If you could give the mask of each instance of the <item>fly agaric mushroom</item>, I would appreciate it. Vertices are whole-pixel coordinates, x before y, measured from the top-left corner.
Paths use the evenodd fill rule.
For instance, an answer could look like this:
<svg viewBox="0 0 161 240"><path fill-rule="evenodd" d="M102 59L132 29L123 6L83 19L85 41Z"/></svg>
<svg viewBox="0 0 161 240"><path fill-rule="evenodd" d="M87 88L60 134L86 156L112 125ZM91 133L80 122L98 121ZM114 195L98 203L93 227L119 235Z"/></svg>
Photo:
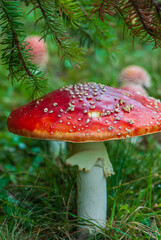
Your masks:
<svg viewBox="0 0 161 240"><path fill-rule="evenodd" d="M30 52L32 56L32 62L38 65L39 67L44 68L44 66L46 67L48 61L48 57L46 45L43 39L42 39L38 36L30 36L26 39L25 43L26 42L25 48L26 50L30 49Z"/></svg>
<svg viewBox="0 0 161 240"><path fill-rule="evenodd" d="M148 95L144 88L140 85L136 84L125 84L121 86L121 89L126 90L132 92L130 91L136 92L136 93L146 97L148 97Z"/></svg>
<svg viewBox="0 0 161 240"><path fill-rule="evenodd" d="M122 139L161 131L161 102L152 98L146 98L134 92L129 92L125 90L117 89L100 84L92 83L77 83L79 84L67 86L52 92L19 108L11 113L8 119L8 128L10 132L23 136L34 138L74 142L73 147L73 155L66 162L71 165L78 165L78 175L77 179L78 193L77 207L78 211L78 217L89 220L94 223L92 227L88 227L91 231L97 225L103 227L106 225L107 195L106 188L106 177L114 173L105 147L103 141L118 139Z"/></svg>
<svg viewBox="0 0 161 240"><path fill-rule="evenodd" d="M145 87L149 88L151 84L151 78L147 71L141 67L133 65L132 65L125 68L121 71L120 78L120 83L123 84L135 84L143 86L141 87Z"/></svg>

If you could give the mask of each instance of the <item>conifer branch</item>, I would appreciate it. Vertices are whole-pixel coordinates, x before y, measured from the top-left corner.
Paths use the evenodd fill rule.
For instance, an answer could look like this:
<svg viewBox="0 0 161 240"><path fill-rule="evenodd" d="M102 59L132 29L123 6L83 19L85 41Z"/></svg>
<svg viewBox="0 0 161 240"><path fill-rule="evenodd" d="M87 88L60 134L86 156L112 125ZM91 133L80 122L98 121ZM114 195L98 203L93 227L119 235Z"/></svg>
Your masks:
<svg viewBox="0 0 161 240"><path fill-rule="evenodd" d="M70 22L74 28L78 28L79 24L80 26L80 20L81 22L84 18L84 14L77 1L71 0L57 0L57 4L59 9L59 12L61 16L66 18L70 20Z"/></svg>
<svg viewBox="0 0 161 240"><path fill-rule="evenodd" d="M34 64L31 63L31 57L28 50L25 50L25 44L23 41L25 37L24 28L23 24L19 21L21 17L20 2L16 1L11 1L9 2L5 0L1 0L0 5L1 9L0 13L1 17L1 24L2 32L0 36L2 40L1 44L5 46L2 50L2 60L3 64L7 64L9 71L9 78L12 82L16 79L17 81L26 82L28 86L32 88L33 93L34 97L38 97L39 94L46 91L46 80L43 75Z"/></svg>
<svg viewBox="0 0 161 240"><path fill-rule="evenodd" d="M48 2L45 0L36 0L36 3L41 11L44 19L44 25L42 31L44 40L49 34L51 36L53 41L57 44L58 47L61 60L69 60L72 65L73 66L80 67L81 63L82 65L83 60L82 56L83 54L82 50L78 47L78 42L71 38L65 29L63 21L59 14L58 14L56 6L53 2Z"/></svg>
<svg viewBox="0 0 161 240"><path fill-rule="evenodd" d="M113 27L110 26L109 22L110 22L109 18L111 17L109 16L107 16L107 17L109 21L105 24L97 19L97 17L93 14L91 14L91 8L89 8L89 2L87 1L88 2L80 5L79 6L84 14L85 18L85 20L79 28L80 29L76 29L74 33L78 38L79 36L80 44L80 45L89 47L93 45L95 47L99 47L97 48L105 49L108 53L111 48L115 46L116 42L114 37L113 36ZM80 1L75 0L78 2Z"/></svg>
<svg viewBox="0 0 161 240"><path fill-rule="evenodd" d="M100 19L102 21L106 20L106 18L107 14L111 14L114 11L119 13L122 18L123 18L125 23L131 31L134 38L136 36L149 42L154 42L156 48L157 47L161 47L161 4L158 2L154 0L100 0L92 4L93 8L92 13L97 15Z"/></svg>
<svg viewBox="0 0 161 240"><path fill-rule="evenodd" d="M96 14L97 17L100 18L101 21L104 22L104 20L107 20L107 15L112 15L114 14L115 4L115 0L114 1L108 0L98 0L98 1L92 4L93 8L91 12L93 13L91 14Z"/></svg>

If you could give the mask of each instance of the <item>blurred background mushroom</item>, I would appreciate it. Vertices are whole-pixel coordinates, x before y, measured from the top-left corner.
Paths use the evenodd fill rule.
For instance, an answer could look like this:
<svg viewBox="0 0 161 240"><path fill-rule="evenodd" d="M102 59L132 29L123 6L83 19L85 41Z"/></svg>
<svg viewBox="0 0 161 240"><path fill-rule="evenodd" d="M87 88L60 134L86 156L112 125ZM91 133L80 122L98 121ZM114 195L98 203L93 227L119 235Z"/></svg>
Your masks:
<svg viewBox="0 0 161 240"><path fill-rule="evenodd" d="M143 87L148 88L151 86L151 78L147 71L143 68L139 66L134 65L130 65L122 70L120 74L119 80L120 80L121 85L126 84L135 84Z"/></svg>
<svg viewBox="0 0 161 240"><path fill-rule="evenodd" d="M47 47L44 41L45 40L40 38L42 37L34 35L32 36L28 36L26 39L26 44L25 48L30 50L30 54L32 55L32 62L37 65L43 70L45 70L46 69L49 58L47 51Z"/></svg>
<svg viewBox="0 0 161 240"><path fill-rule="evenodd" d="M119 79L121 85L121 89L126 90L133 92L134 92L143 96L148 97L148 94L146 90L148 88L151 86L151 78L147 71L143 68L139 66L135 65L130 65L123 69L120 74ZM129 140L134 144L141 142L141 138L139 137L135 137Z"/></svg>

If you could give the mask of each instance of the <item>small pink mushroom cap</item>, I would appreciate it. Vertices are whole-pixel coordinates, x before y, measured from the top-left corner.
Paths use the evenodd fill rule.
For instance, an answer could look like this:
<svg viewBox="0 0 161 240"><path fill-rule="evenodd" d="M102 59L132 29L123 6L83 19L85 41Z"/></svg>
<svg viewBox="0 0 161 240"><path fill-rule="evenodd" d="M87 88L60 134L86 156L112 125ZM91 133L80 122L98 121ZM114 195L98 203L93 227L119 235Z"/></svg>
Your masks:
<svg viewBox="0 0 161 240"><path fill-rule="evenodd" d="M75 142L89 142L104 141L114 139L119 139L148 134L161 131L161 104L158 100L148 97L147 98L136 93L110 87L94 83L77 83L79 84L67 86L49 93L41 98L28 103L13 111L8 118L8 128L10 132L23 136L42 139L50 139Z"/></svg>
<svg viewBox="0 0 161 240"><path fill-rule="evenodd" d="M144 88L140 85L136 84L126 84L124 85L120 88L131 92L136 92L134 93L139 94L143 96L148 97L148 95Z"/></svg>
<svg viewBox="0 0 161 240"><path fill-rule="evenodd" d="M27 46L26 44L26 49L31 49L30 52L33 58L32 61L34 63L41 67L46 67L48 61L48 57L46 45L43 39L41 39L41 41L39 36L31 36L26 39Z"/></svg>
<svg viewBox="0 0 161 240"><path fill-rule="evenodd" d="M120 76L120 80L121 84L137 84L147 88L150 87L151 83L151 78L149 74L148 74L146 70L141 67L133 65L127 67L122 70Z"/></svg>

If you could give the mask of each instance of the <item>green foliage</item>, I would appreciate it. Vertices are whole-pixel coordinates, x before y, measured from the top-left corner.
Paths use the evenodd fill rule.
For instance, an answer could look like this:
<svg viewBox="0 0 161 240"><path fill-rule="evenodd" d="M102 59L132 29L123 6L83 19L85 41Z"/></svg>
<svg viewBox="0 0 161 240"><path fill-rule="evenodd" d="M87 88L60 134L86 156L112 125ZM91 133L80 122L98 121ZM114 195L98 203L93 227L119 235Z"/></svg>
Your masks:
<svg viewBox="0 0 161 240"><path fill-rule="evenodd" d="M80 1L82 12L83 10L84 16L84 21L81 22L81 24L78 29L73 29L71 30L74 36L75 36L79 39L80 45L87 48L91 48L95 50L99 49L103 49L106 50L107 55L111 53L111 52L115 52L116 42L117 44L116 32L114 28L117 26L116 20L112 17L111 16L107 16L108 22L104 23L98 20L96 16L91 14L91 9L90 2L88 1Z"/></svg>
<svg viewBox="0 0 161 240"><path fill-rule="evenodd" d="M3 50L2 59L3 64L7 64L9 69L9 78L13 81L15 80L23 82L24 81L27 83L28 87L32 88L33 94L36 98L40 92L41 93L46 92L46 86L45 84L46 80L43 75L34 64L31 63L31 57L28 52L25 48L25 44L23 42L25 35L22 22L20 22L21 16L20 1L13 1L7 2L9 1L2 0L0 4L1 10L0 12L1 16L1 27L2 31L0 36L2 37L1 45L4 46L1 50L2 52Z"/></svg>
<svg viewBox="0 0 161 240"><path fill-rule="evenodd" d="M136 0L119 0L121 1L115 0L99 0L92 4L93 6L93 10L92 12L98 16L102 21L106 20L106 18L107 14L112 15L116 13L119 13L121 17L124 21L127 26L130 30L134 38L136 36L149 42L154 42L156 48L157 47L161 47L161 38L160 34L161 26L160 3L157 1L148 0L144 1Z"/></svg>
<svg viewBox="0 0 161 240"><path fill-rule="evenodd" d="M66 18L70 20L70 22L74 28L78 28L78 27L80 24L80 20L83 20L84 16L84 14L77 1L69 0L57 0L57 5L59 8L60 15ZM64 13L64 16L63 15Z"/></svg>
<svg viewBox="0 0 161 240"><path fill-rule="evenodd" d="M63 22L57 11L56 5L52 2L48 3L48 2L44 0L42 1L36 0L37 6L41 10L44 20L44 25L42 29L42 33L44 38L46 39L47 35L50 35L52 39L57 45L59 50L59 54L61 58L61 60L69 60L72 65L78 67L82 64L82 57L83 53L81 49L79 48L78 43L79 42L74 41L65 30ZM42 19L41 18L37 20L37 21Z"/></svg>

